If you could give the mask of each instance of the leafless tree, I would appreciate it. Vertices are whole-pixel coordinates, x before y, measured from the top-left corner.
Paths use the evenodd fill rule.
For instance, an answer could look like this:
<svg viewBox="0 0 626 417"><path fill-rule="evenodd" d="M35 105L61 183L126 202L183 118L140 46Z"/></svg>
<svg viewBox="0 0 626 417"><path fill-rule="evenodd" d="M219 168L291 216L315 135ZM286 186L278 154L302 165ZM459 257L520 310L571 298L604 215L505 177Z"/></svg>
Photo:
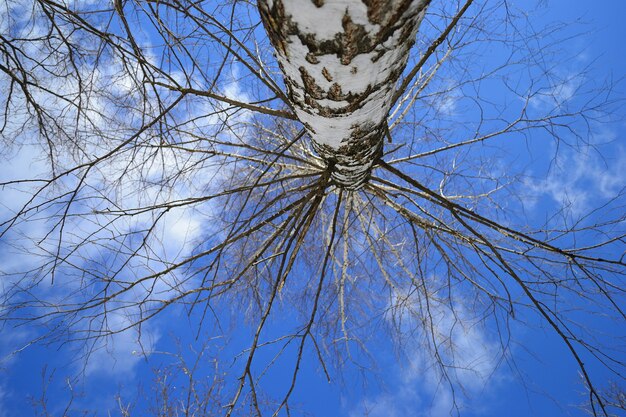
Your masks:
<svg viewBox="0 0 626 417"><path fill-rule="evenodd" d="M166 310L184 311L197 328L229 318L252 327L249 345L236 358L239 373L225 384L229 396L219 408L226 415L289 415L302 361L316 361L330 381L347 362L363 366L373 329L381 333L380 320L400 346L417 341L437 365L441 381L462 397L461 369L469 366L458 355L458 331L480 325L498 334L501 359L515 365L509 351L512 325L540 323L559 338L580 369L594 415L608 415L614 403L603 398L592 366L601 365L623 383L624 357L617 341L624 336L624 188L584 212L565 206L541 225L528 223L523 212L527 177L497 162L507 148L519 152L536 137L555 145L553 162L558 164L560 151L587 152L594 126L608 121L615 104L609 85L583 83L584 72L577 73L574 93L564 94L572 80L553 70L560 39L558 24L538 31L506 1L285 1L279 0L198 2L116 0L112 3L40 0L6 1L0 8L0 84L2 107L0 134L7 159L28 155L28 170L3 178L0 242L6 255L2 272L0 319L4 326L42 326L40 334L28 342L71 342L83 344L86 360L113 336L134 331L139 342L150 345L143 335ZM292 372L279 399L264 395L265 374L287 350L293 351ZM287 311L292 331L269 337L268 326ZM619 330L607 336L588 320L597 314ZM482 89L499 88L516 101L498 102ZM501 60L487 54L494 44L507 53ZM445 110L455 101L463 107L463 116ZM259 359L259 351L276 352L273 360Z"/></svg>

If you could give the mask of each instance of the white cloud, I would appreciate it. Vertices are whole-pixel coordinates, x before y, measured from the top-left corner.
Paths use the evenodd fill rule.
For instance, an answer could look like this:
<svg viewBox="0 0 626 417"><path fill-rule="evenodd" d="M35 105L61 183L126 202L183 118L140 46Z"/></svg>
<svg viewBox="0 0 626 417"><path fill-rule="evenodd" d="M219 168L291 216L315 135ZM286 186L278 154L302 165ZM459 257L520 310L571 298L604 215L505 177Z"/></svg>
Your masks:
<svg viewBox="0 0 626 417"><path fill-rule="evenodd" d="M441 96L437 96L434 102L434 106L438 112L448 116L454 115L457 110L457 105L462 97L460 91L460 87L454 87L453 85L449 85L446 90Z"/></svg>
<svg viewBox="0 0 626 417"><path fill-rule="evenodd" d="M216 178L217 174L211 166L190 170L193 174L180 173L184 168L193 167L203 154L188 154L165 147L159 148L148 143L146 147L118 153L116 157L105 160L92 170L81 191L73 203L65 225L61 253L70 255L67 266L59 265L53 286L48 273L36 274L38 267L50 268L49 259L57 250L59 227L54 227L63 211L58 205L44 205L13 225L0 241L0 297L6 294L20 280L26 288L33 286L33 294L51 305L62 301L66 306L79 303L99 290L97 286L85 285L80 269L93 270L95 262L111 266L109 259L117 257L122 260L112 265L122 265L124 255L114 253L117 244L128 255L133 249L123 236L152 225L154 218L150 213L132 217L120 217L114 224L106 225L110 217L94 213L94 209L132 208L203 195L210 191L206 180ZM205 203L200 210L179 208L170 210L162 216L153 231L150 253L126 266L118 276L125 280L154 272L189 255L200 238L212 230L205 220L213 205ZM158 323L142 325L140 336L134 328L104 338L91 348L90 360L86 365L87 374L131 372L142 356L132 351L150 353L159 338ZM16 146L5 149L0 165L0 182L22 179L46 178L50 175L46 150L37 144L18 144L30 142L37 136L36 130L29 129L14 138ZM122 297L117 305L118 313L108 313L106 327L113 332L128 326L139 312L130 306L149 295L152 303L176 296L184 287L172 274L145 283ZM92 143L90 136L97 136L93 130L81 132L85 153L76 155L64 148L57 162L64 166L74 166L84 158L107 153L117 143L107 138L120 138L125 132L115 132L116 125L100 117L110 105L106 99L95 95L86 103L92 128L100 130L107 139ZM3 187L0 191L0 223L10 218L36 193L43 183L26 182ZM76 178L67 175L34 200L33 204L39 204L63 194L76 184ZM63 104L43 95L40 100L71 132L75 127L74 114L63 111ZM109 82L116 64L112 61L103 75L97 70L91 78L95 84ZM52 79L51 84L56 92L70 95L75 86ZM90 322L74 320L69 331L82 330ZM129 83L115 84L115 93L130 93ZM5 328L2 335L17 343L14 330ZM170 186L162 187L163 181L176 176ZM43 304L32 308L35 314L43 312ZM25 121L12 119L17 127ZM119 116L125 118L132 112L125 112ZM88 314L100 314L93 310Z"/></svg>
<svg viewBox="0 0 626 417"><path fill-rule="evenodd" d="M59 267L53 286L47 273L28 275L23 286L33 286L32 294L52 306L62 300L66 307L77 305L100 290L105 281L92 285L89 274L106 266L113 270L121 265L142 239L132 233L152 226L156 217L153 213L121 217L113 224L106 224L112 217L94 210L129 209L205 195L213 190L213 182L233 168L220 169L218 162L203 161L207 154L186 152L165 146L170 139L145 135L137 137L135 149L126 148L94 167L71 208L60 249L62 254L69 254L68 265ZM82 116L72 104L45 91L33 89L33 96L59 126L54 132L56 162L61 168L72 167L106 154L133 134L141 123L160 112L156 100L147 99L147 109L139 103L135 112L132 107L137 98L136 82L141 79L139 66L127 57L124 62L108 54L96 69L88 58L85 65L77 64L81 77L53 77L43 68L26 68L48 90L71 100L81 98ZM178 295L195 282L180 282L183 278L169 274L146 282L109 303L106 323L96 323L98 319L73 317L68 329L70 333L88 328L113 332L82 352L89 360L85 365L86 375L132 375L137 363L152 352L160 337L159 322L153 320L138 327L121 331L140 317L136 301L148 299L144 307L149 309ZM152 232L151 248L139 253L139 257L126 265L118 275L122 286L189 256L204 236L210 235L214 226L206 221L214 208L213 203L206 203L193 209L173 208L163 215ZM34 216L17 224L0 241L0 272L0 297L28 270L35 271L47 262L57 249L59 228L48 235L65 207L60 204L33 210ZM239 140L231 132L244 136L244 125L252 116L251 112L241 111L229 116L214 114L223 105L204 98L188 99L176 108L169 123L176 124L178 139L188 147L204 148L217 130L221 139ZM17 88L12 98L16 105L3 136L15 144L14 153L0 163L0 181L49 176L46 148L37 145L38 127L31 119ZM46 20L35 19L31 14L33 1L0 3L0 30L9 26L9 15L21 19L15 23L16 33L31 37L47 31ZM34 194L41 183L24 183L0 189L0 223L10 217ZM40 203L63 194L78 182L76 177L66 176L47 189L34 203ZM226 96L245 102L250 100L238 81L239 75L234 65L234 73L222 87ZM47 55L51 47L43 42L25 42L25 51L34 56ZM103 3L90 0L68 1L72 7L86 7ZM17 331L4 328L2 333L15 349ZM89 39L75 39L75 43L89 50ZM82 79L90 87L81 91L76 78ZM8 85L8 78L0 76L0 90ZM29 313L42 313L43 304L35 306ZM226 122L235 127L231 130L221 128L220 124ZM124 108L116 107L116 98L123 98ZM103 310L96 309L85 314L102 314ZM183 83L182 72L172 75ZM152 64L159 65L158 60L148 54ZM167 100L170 93L163 92L162 100ZM56 55L47 60L53 66Z"/></svg>
<svg viewBox="0 0 626 417"><path fill-rule="evenodd" d="M551 81L550 85L536 90L528 100L529 105L534 109L544 111L555 108L559 108L567 104L572 100L583 85L585 78L580 72L573 71L568 73L552 73L547 79Z"/></svg>
<svg viewBox="0 0 626 417"><path fill-rule="evenodd" d="M543 196L548 196L561 207L567 210L575 217L585 214L591 209L599 206L598 201L614 198L626 185L626 150L620 147L612 151L613 157L601 157L593 147L587 147L578 152L562 152L558 155L553 167L545 179L533 181L528 179L524 182L530 198L525 201L527 208L533 209L539 198Z"/></svg>
<svg viewBox="0 0 626 417"><path fill-rule="evenodd" d="M456 414L456 407L460 410L470 408L475 411L485 405L478 403L492 381L502 354L497 344L488 338L481 318L464 305L463 300L455 300L451 303L447 300L439 299L436 293L430 294L428 304L415 291L408 293L398 292L392 302L391 314L396 323L403 322L400 328L412 336L403 342L405 351L403 363L391 371L392 381L389 389L373 398L367 398L351 412L349 416L412 416L445 417ZM443 363L446 377L442 371Z"/></svg>
<svg viewBox="0 0 626 417"><path fill-rule="evenodd" d="M140 328L134 327L106 337L99 340L88 348L88 357L84 369L87 376L95 374L115 376L133 377L135 366L153 352L160 337L159 330L150 324L145 324ZM116 331L132 325L131 319L123 314L109 314L107 318L107 325L111 330Z"/></svg>

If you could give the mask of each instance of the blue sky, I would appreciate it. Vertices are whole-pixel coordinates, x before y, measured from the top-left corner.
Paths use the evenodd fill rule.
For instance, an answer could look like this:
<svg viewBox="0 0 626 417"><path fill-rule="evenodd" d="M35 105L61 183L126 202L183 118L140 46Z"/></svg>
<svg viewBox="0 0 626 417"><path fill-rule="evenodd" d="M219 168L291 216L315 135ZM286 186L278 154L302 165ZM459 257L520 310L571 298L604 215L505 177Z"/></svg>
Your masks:
<svg viewBox="0 0 626 417"><path fill-rule="evenodd" d="M140 336L129 330L96 347L86 363L84 359L85 346L80 343L28 343L41 334L41 329L28 325L13 327L11 323L4 324L0 341L0 417L34 415L32 404L47 390L47 408L53 416L61 416L71 391L77 394L72 407L99 411L99 415L116 414L119 401L136 401L137 415L147 415L154 402L153 384L156 369L172 369L171 386L184 389L188 372L176 367L177 359L184 358L187 364L193 363L199 351L206 349L194 377L204 380L221 374L231 385L242 368L241 360L231 359L249 345L255 325L244 321L231 320L229 314L239 306L221 305L216 308L221 320L207 320L198 334L198 324L203 311L172 308L156 321L146 323ZM473 312L457 309L468 326L460 328L451 323L442 306L440 330L454 335L458 341L460 359L471 370L459 370L456 377L466 389L456 393L461 416L585 416L579 406L586 401L578 369L561 342L535 315L524 315L510 324L513 341L504 357L499 350L497 336L492 326L481 327ZM369 323L375 331L368 342L370 357L356 351L342 368L329 363L331 380L329 384L311 346L306 347L292 401L313 416L444 416L453 413L451 390L434 370L427 352L421 347L419 336L405 335L403 351L385 329L389 317L381 314ZM537 225L563 204L569 204L574 215L612 197L625 186L626 170L626 122L624 108L617 104L610 121L592 126L592 138L599 152L563 147L555 158L555 144L542 132L494 150L486 148L465 157L497 157L493 170L524 171L522 199L506 203L524 213L515 219ZM580 86L601 85L606 78L616 83L615 97L623 97L626 89L619 81L625 74L626 3L617 0L600 2L546 0L517 2L520 9L529 8L531 25L537 30L553 22L570 22L554 38L566 40L554 46L562 60L548 63L555 76L565 80L557 93L573 103L583 99ZM188 242L211 234L209 219L182 212L168 219L161 236L164 252L189 251ZM278 396L287 389L295 359L294 341L264 377L264 387L269 395ZM37 172L36 156L26 148L15 152L0 168L0 179L10 179L19 172ZM287 305L273 315L265 335L267 341L291 331L297 319ZM470 114L462 113L469 104L453 94L437 109L448 119L462 125ZM488 100L515 104L515 98L486 83L482 95ZM614 329L600 318L581 317L584 323L611 335ZM258 374L280 349L281 343L260 352ZM495 47L484 52L480 65L499 61L506 50ZM16 263L29 263L28 255L12 258L0 257L7 271ZM246 97L245 85L234 85L229 92L236 97ZM0 195L4 207L10 207L15 195L5 192ZM591 370L607 380L612 377L598 366ZM304 264L298 267L297 276L307 274ZM124 326L126 320L119 315L117 325ZM519 79L533 78L534 74L518 75ZM155 265L131 265L140 270ZM539 110L543 104L540 99L533 103ZM193 178L185 191L194 190ZM32 234L42 232L33 226ZM623 350L619 359L626 360ZM213 357L220 358L216 366Z"/></svg>

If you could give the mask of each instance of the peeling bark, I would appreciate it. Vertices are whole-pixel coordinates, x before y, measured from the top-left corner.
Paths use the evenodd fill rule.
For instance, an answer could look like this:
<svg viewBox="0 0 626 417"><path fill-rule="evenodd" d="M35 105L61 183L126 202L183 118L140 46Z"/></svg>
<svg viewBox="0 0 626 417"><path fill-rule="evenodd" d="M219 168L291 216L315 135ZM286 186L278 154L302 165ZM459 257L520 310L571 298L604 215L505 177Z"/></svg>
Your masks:
<svg viewBox="0 0 626 417"><path fill-rule="evenodd" d="M372 167L381 154L387 127L387 118L396 83L404 69L420 23L430 0L258 0L261 18L273 45L287 86L289 98L299 119L305 126L312 139L313 147L328 164L332 178L337 185L350 189L357 189L368 180Z"/></svg>

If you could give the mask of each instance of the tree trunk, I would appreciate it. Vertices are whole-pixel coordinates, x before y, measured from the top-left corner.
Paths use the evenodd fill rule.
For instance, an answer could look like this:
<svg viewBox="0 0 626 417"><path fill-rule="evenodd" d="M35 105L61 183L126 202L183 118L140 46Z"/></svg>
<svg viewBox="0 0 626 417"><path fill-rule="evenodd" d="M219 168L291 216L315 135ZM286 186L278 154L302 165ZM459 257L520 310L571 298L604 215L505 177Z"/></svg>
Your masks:
<svg viewBox="0 0 626 417"><path fill-rule="evenodd" d="M278 61L283 73L290 101L299 119L305 126L312 139L313 147L327 163L335 184L350 189L357 189L368 180L372 167L382 153L384 139L387 133L387 118L396 82L404 69L420 23L430 0L259 0L259 8L262 20L276 51Z"/></svg>

